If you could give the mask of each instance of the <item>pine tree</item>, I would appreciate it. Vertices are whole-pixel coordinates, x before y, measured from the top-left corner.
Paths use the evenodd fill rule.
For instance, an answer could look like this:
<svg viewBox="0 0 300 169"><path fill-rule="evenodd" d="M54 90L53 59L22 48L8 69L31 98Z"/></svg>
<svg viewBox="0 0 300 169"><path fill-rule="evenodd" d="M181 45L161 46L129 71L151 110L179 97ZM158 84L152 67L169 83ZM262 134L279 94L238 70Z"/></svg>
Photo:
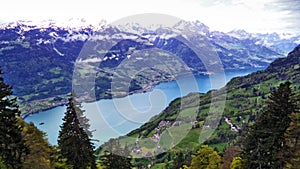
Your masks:
<svg viewBox="0 0 300 169"><path fill-rule="evenodd" d="M287 169L299 169L300 167L300 112L298 111L296 112L291 114L291 121L290 125L286 131L285 134L286 146L285 151L285 155L286 163L284 168Z"/></svg>
<svg viewBox="0 0 300 169"><path fill-rule="evenodd" d="M180 169L184 167L182 166L187 166L191 164L192 158L192 152L190 151L179 151L181 152L176 152L174 155L173 159L169 166L169 168L174 169ZM170 159L166 159L167 161L171 161Z"/></svg>
<svg viewBox="0 0 300 169"><path fill-rule="evenodd" d="M7 167L2 160L0 156L0 169L7 169Z"/></svg>
<svg viewBox="0 0 300 169"><path fill-rule="evenodd" d="M295 110L295 105L293 99L293 94L290 88L291 83L287 82L280 85L278 89L272 92L266 104L263 111L255 121L253 125L249 127L243 142L242 152L241 156L244 162L244 168L248 169L259 168L272 168L276 169L283 168L284 160L282 156L282 152L284 151L285 143L284 134L290 123L290 119L289 115Z"/></svg>
<svg viewBox="0 0 300 169"><path fill-rule="evenodd" d="M75 92L73 90L71 94L73 98L73 103L74 109L77 115L77 117L80 123L80 126L84 129L87 134L88 134L89 138L93 138L91 137L93 136L91 130L90 132L90 127L89 120L84 114L85 110L82 109L82 105L77 101L78 98Z"/></svg>
<svg viewBox="0 0 300 169"><path fill-rule="evenodd" d="M107 150L104 151L104 155L102 157L102 165L105 166L106 169L117 169L115 168L122 169L130 169L132 168L130 152L127 146L126 145L123 149L117 140L113 139L111 139L107 144Z"/></svg>
<svg viewBox="0 0 300 169"><path fill-rule="evenodd" d="M67 164L67 159L62 157L61 152L60 154L60 150L57 146L53 146L52 149L50 157L51 167L51 169L73 169L73 166L69 164Z"/></svg>
<svg viewBox="0 0 300 169"><path fill-rule="evenodd" d="M74 97L70 97L67 106L67 110L63 119L63 123L61 127L61 131L59 132L58 143L62 157L67 159L67 163L73 166L74 169L85 169L90 166L92 169L96 168L95 158L93 149L93 145L88 135L83 128L80 123L77 114L79 107L79 103L75 101Z"/></svg>
<svg viewBox="0 0 300 169"><path fill-rule="evenodd" d="M2 76L3 72L0 68L0 155L3 162L10 168L17 169L22 167L22 158L21 160L22 155L26 153L27 149L24 143L21 133L22 127L17 125L17 119L20 115L19 109L16 103L16 98L12 98L12 87L6 84Z"/></svg>
<svg viewBox="0 0 300 169"><path fill-rule="evenodd" d="M175 157L173 161L173 165L172 168L176 169L180 169L184 164L185 160L184 159L184 154L181 152L178 153L177 154L176 152Z"/></svg>

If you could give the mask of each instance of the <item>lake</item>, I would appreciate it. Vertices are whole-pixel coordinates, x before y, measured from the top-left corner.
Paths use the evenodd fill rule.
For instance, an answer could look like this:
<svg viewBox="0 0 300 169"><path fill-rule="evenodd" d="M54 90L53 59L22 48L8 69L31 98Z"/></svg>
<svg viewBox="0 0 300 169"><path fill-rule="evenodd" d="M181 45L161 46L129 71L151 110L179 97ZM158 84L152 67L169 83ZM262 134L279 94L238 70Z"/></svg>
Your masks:
<svg viewBox="0 0 300 169"><path fill-rule="evenodd" d="M228 81L234 77L245 75L261 69L251 69L235 71L229 71L225 72L225 80L224 78L218 81L217 77L205 75L198 75L186 77L181 77L173 81L161 83L155 86L151 92L134 94L121 98L99 100L99 101L91 103L83 103L83 109L86 110L86 115L90 120L91 130L93 130L93 139L99 140L94 144L98 146L112 138L124 135L137 128L146 122L152 117L156 115L166 108L171 101L175 99L186 95L191 92L198 92L205 93L212 89L217 89L224 86ZM26 122L33 122L38 128L46 133L49 142L53 145L57 144L57 139L60 128L66 107L64 106L60 106L30 116L25 119Z"/></svg>

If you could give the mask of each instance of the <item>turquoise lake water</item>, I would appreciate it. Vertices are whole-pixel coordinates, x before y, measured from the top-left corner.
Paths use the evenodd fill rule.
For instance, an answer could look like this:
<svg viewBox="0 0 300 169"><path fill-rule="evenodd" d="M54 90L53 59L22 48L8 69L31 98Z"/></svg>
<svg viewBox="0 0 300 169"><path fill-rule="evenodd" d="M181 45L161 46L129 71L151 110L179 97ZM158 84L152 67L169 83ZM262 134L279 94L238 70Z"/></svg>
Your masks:
<svg viewBox="0 0 300 169"><path fill-rule="evenodd" d="M205 93L210 90L219 88L224 86L228 81L234 77L245 75L260 69L248 69L250 70L232 71L226 72L224 78L218 76L198 75L186 77L181 77L173 81L161 83L155 86L151 92L143 93L138 93L127 96L123 98L109 99L105 99L90 103L83 103L83 109L86 110L86 115L90 120L91 128L89 129L94 130L93 135L95 139L100 141L94 143L97 146L108 140L125 134L139 127L146 122L152 117L156 115L166 108L170 102L176 98L184 96L191 92L198 92ZM28 122L32 122L40 129L46 133L50 144L54 145L57 144L57 139L65 110L65 106L60 106L29 116L24 120ZM42 125L39 123L45 123Z"/></svg>

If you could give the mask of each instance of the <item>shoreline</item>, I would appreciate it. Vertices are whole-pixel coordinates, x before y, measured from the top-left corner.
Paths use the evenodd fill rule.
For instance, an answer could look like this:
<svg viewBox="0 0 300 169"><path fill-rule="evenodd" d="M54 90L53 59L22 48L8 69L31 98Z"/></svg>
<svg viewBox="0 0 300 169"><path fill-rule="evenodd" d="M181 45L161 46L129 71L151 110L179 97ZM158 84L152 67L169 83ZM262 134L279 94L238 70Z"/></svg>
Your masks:
<svg viewBox="0 0 300 169"><path fill-rule="evenodd" d="M56 107L63 106L67 103L67 99L70 95L70 93L62 95L54 96L53 96L46 99L38 100L31 102L33 103L28 103L24 105L24 110L21 110L21 118L25 119L30 116L45 111L52 109ZM170 77L167 79L159 81L160 80L155 80L149 83L141 89L129 92L130 91L127 91L121 94L117 95L98 98L94 99L88 96L82 96L83 100L82 103L89 103L98 101L104 99L108 99L123 98L127 96L140 93L144 93L151 92L155 86L156 86L162 83L170 82L176 80L176 78L180 78L185 77L186 74L181 74L179 75ZM54 102L50 100L55 98L60 98L64 101ZM205 73L201 72L193 75L202 75L206 76L209 74ZM39 108L32 108L32 105L38 105ZM23 112L28 112L26 113L22 113ZM51 104L51 105L48 104L52 103Z"/></svg>
<svg viewBox="0 0 300 169"><path fill-rule="evenodd" d="M52 109L56 107L63 106L67 103L67 99L70 94L69 92L68 94L51 97L47 99L39 100L32 102L34 103L29 103L25 104L23 109L25 109L26 110L21 110L21 116L22 119L25 119L30 116L45 111ZM82 103L87 103L96 102L105 99L110 99L123 98L134 94L151 92L155 86L160 84L161 83L173 81L174 80L173 78L168 80L162 81L155 81L150 83L143 88L142 89L124 93L119 95L117 95L110 97L105 97L93 99L89 98L86 96L82 96L83 100ZM57 102L52 102L50 106L49 103L49 102L51 102L51 99L58 97L59 97L64 99L64 101ZM32 106L31 104L34 104L32 105L38 104L38 106L41 108L32 108ZM28 112L26 113L22 113L23 111Z"/></svg>

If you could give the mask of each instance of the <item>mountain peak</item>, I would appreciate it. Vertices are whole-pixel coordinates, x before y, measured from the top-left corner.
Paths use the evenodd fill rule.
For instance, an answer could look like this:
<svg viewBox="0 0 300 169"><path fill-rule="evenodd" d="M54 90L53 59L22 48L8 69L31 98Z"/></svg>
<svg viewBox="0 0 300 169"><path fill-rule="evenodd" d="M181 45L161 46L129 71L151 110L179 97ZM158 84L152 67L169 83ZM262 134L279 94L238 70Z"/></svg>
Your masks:
<svg viewBox="0 0 300 169"><path fill-rule="evenodd" d="M239 39L246 39L254 37L249 33L244 30L240 29L235 29L237 30L233 30L227 33L229 35Z"/></svg>
<svg viewBox="0 0 300 169"><path fill-rule="evenodd" d="M12 22L0 24L0 29L7 29L16 28L18 27L26 30L31 29L40 29L52 27L53 28L62 28L67 29L78 30L86 28L98 28L102 27L108 23L104 20L94 23L89 22L82 18L72 18L66 21L47 20L37 21L28 21L20 20Z"/></svg>
<svg viewBox="0 0 300 169"><path fill-rule="evenodd" d="M189 31L201 34L202 35L209 35L210 30L208 26L207 26L201 22L197 20L192 22L184 21L182 20L180 21L172 27L175 29L181 31Z"/></svg>

